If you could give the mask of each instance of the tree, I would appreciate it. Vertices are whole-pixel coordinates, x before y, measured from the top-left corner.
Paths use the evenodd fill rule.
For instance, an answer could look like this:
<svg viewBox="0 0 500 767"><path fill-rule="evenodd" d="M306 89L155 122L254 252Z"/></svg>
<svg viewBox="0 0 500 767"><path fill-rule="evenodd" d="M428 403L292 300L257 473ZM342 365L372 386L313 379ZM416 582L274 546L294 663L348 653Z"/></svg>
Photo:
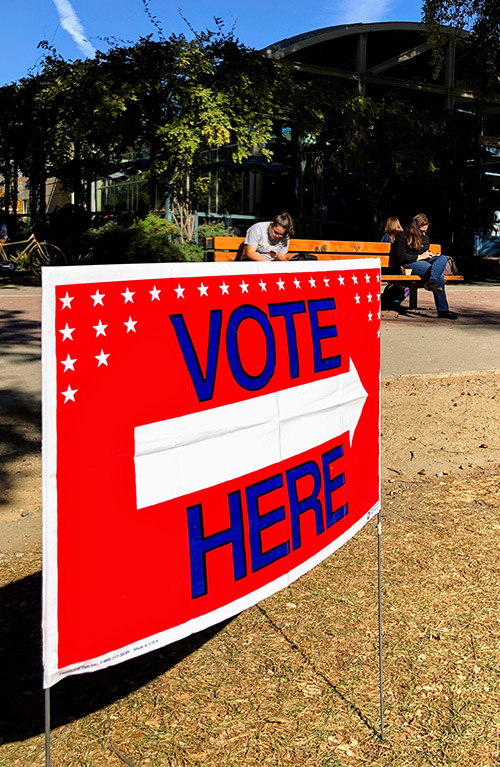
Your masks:
<svg viewBox="0 0 500 767"><path fill-rule="evenodd" d="M206 187L207 178L203 168L210 149L231 145L233 160L239 161L251 154L255 147L264 147L272 135L272 113L286 100L277 81L273 63L220 30L199 35L191 42L181 36L174 39L180 47L173 86L170 93L170 108L168 116L157 131L158 147L156 166L169 180L172 190L172 206L177 215L177 222L183 235L190 239L193 233L194 219L193 213L196 197ZM264 154L271 154L264 149Z"/></svg>
<svg viewBox="0 0 500 767"><path fill-rule="evenodd" d="M466 53L468 78L478 97L483 101L500 96L499 64L500 28L500 8L496 0L423 0L423 19L430 30L436 58L438 64L442 63L442 53L441 48L443 36L439 25L450 26L458 29L471 31L468 40L462 39L461 44Z"/></svg>

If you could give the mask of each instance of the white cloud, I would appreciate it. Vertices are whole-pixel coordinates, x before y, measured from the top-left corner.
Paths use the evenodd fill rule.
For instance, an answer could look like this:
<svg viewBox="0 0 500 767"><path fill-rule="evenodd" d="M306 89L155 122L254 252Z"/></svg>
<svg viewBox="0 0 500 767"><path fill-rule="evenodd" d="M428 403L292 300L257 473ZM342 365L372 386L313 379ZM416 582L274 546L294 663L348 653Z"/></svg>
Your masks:
<svg viewBox="0 0 500 767"><path fill-rule="evenodd" d="M85 56L94 57L95 50L86 37L83 27L76 13L69 0L53 0L59 15L61 27L66 30L74 40L80 50Z"/></svg>
<svg viewBox="0 0 500 767"><path fill-rule="evenodd" d="M324 4L322 18L322 26L359 23L367 23L384 20L393 5L392 0L333 0Z"/></svg>

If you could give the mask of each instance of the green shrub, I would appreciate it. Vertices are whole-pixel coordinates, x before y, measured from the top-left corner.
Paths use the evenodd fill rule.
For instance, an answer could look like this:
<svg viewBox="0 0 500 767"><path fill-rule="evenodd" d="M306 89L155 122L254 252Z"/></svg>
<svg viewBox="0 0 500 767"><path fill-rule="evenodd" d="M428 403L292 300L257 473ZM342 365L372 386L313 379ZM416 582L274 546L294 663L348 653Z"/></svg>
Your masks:
<svg viewBox="0 0 500 767"><path fill-rule="evenodd" d="M204 257L204 248L194 243L182 243L184 244L177 243L177 247L181 250L184 256L183 260L190 262L196 262L203 261Z"/></svg>
<svg viewBox="0 0 500 767"><path fill-rule="evenodd" d="M123 225L116 222L111 222L100 228L88 230L82 237L79 249L81 253L87 254L92 263L106 264L114 263L177 262L203 260L203 249L191 243L181 244L177 240L179 232L176 226L162 218L150 214L144 219L129 225Z"/></svg>
<svg viewBox="0 0 500 767"><path fill-rule="evenodd" d="M216 221L209 221L208 223L199 225L196 233L195 240L197 239L203 243L206 237L229 236L234 236L234 232L233 229L227 228L222 220L218 220Z"/></svg>

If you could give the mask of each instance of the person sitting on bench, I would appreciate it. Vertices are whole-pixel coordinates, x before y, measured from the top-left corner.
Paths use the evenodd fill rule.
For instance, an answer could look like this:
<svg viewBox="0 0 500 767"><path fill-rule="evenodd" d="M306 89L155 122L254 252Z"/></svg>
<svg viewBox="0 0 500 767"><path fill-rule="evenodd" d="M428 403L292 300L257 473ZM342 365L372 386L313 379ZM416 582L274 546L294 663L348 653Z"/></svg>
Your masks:
<svg viewBox="0 0 500 767"><path fill-rule="evenodd" d="M272 222L258 222L252 225L247 231L242 250L242 260L263 261L288 260L288 248L289 240L295 233L293 221L289 213L283 212L274 216Z"/></svg>
<svg viewBox="0 0 500 767"><path fill-rule="evenodd" d="M8 239L7 228L6 224L4 219L0 219L0 245L6 243Z"/></svg>
<svg viewBox="0 0 500 767"><path fill-rule="evenodd" d="M424 288L434 293L434 299L437 311L438 317L455 320L459 316L455 313L450 311L445 293L444 280L444 273L447 263L447 257L443 255L434 256L429 250L429 238L427 233L430 223L425 214L418 214L411 221L404 232L397 232L395 238L395 247L400 265L406 269L410 269L412 274L420 276L424 281Z"/></svg>
<svg viewBox="0 0 500 767"><path fill-rule="evenodd" d="M380 242L391 243L389 262L389 266L385 273L401 274L401 270L399 264L395 242L396 234L404 231L398 218L391 215L386 221L384 233ZM405 288L400 285L388 284L385 288L381 298L381 310L391 309L398 311L402 310L401 303L409 293L409 289Z"/></svg>

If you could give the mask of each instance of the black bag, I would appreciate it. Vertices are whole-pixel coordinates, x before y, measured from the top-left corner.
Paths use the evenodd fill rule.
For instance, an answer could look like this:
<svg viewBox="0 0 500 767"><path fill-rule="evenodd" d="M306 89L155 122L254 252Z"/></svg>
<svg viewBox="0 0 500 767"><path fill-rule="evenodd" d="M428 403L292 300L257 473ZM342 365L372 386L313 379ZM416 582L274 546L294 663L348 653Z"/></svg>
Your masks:
<svg viewBox="0 0 500 767"><path fill-rule="evenodd" d="M289 260L292 261L300 261L304 260L311 261L317 261L318 259L316 255L309 253L298 253L290 258Z"/></svg>
<svg viewBox="0 0 500 767"><path fill-rule="evenodd" d="M238 247L234 261L239 261L243 260L243 256L245 248L245 244L243 241Z"/></svg>

